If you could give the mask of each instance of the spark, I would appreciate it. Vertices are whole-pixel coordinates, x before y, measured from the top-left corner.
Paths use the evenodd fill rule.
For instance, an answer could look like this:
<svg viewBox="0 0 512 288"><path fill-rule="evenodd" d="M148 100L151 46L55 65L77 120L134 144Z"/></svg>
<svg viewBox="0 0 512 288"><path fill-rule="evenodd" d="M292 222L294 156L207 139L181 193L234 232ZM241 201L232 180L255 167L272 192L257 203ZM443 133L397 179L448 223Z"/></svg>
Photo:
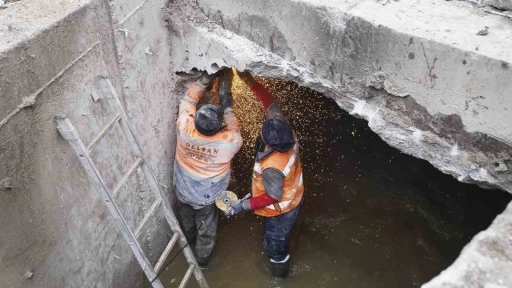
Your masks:
<svg viewBox="0 0 512 288"><path fill-rule="evenodd" d="M334 100L327 98L322 94L290 82L267 78L255 77L257 81L264 85L274 96L278 104L298 136L301 147L301 160L306 174L310 175L319 183L329 180L325 175L330 169L324 158L328 156L332 160L342 161L343 155L338 155L331 151L332 145L340 145L342 128L330 125L346 117ZM233 169L241 188L250 187L252 168L254 164L254 144L265 118L265 113L262 105L238 75L235 72L232 84L233 107L241 127L241 133L244 140L244 144L234 160ZM355 135L355 129L350 129L351 134ZM209 98L218 101L214 95ZM213 91L216 91L215 85ZM314 172L322 172L317 174Z"/></svg>

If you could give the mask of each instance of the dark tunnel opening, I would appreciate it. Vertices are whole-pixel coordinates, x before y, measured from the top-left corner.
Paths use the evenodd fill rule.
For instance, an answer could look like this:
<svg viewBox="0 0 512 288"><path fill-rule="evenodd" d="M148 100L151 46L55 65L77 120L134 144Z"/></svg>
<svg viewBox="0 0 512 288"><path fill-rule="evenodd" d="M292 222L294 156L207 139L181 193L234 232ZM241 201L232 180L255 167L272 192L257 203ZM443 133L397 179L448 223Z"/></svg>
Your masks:
<svg viewBox="0 0 512 288"><path fill-rule="evenodd" d="M268 258L263 254L262 233L262 218L250 213L228 218L221 218L216 246L211 263L204 273L212 287L419 287L453 263L464 246L479 232L486 229L511 200L512 195L503 191L483 189L475 185L461 183L451 176L442 173L426 161L407 155L390 146L370 130L366 121L356 118L339 108L335 101L321 94L291 82L258 78L276 97L279 104L298 135L304 172L305 193L299 219L292 234L290 275L285 281L269 277ZM253 161L254 140L264 119L262 106L240 80L236 78L233 84L235 112L241 123L244 146L233 161L231 190L241 197L250 192Z"/></svg>

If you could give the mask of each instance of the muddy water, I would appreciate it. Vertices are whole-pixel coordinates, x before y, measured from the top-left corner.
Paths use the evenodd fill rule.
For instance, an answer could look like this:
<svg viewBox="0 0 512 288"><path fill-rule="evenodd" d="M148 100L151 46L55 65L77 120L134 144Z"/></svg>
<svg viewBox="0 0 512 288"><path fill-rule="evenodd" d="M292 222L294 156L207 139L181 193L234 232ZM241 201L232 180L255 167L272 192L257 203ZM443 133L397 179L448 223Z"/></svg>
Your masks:
<svg viewBox="0 0 512 288"><path fill-rule="evenodd" d="M305 184L305 200L292 236L291 265L290 275L285 281L269 277L268 259L262 252L262 219L250 213L235 217L221 219L217 243L210 266L203 271L211 287L418 287L439 273L454 261L463 247L479 231L486 229L496 215L500 213L512 197L506 192L481 189L473 185L463 184L437 170L425 161L408 156L389 146L370 130L364 120L357 119L342 111L331 99L291 83L265 80L265 84L274 92L300 137ZM236 158L234 164L234 177L237 183L231 188L241 196L249 192L252 161L252 141L247 140L243 151ZM167 288L177 286L183 270L173 263L162 279ZM235 107L243 114L240 105L248 91L236 83ZM243 131L245 139L252 139L254 133L251 129ZM254 122L245 125L252 128ZM255 120L241 119L246 122Z"/></svg>

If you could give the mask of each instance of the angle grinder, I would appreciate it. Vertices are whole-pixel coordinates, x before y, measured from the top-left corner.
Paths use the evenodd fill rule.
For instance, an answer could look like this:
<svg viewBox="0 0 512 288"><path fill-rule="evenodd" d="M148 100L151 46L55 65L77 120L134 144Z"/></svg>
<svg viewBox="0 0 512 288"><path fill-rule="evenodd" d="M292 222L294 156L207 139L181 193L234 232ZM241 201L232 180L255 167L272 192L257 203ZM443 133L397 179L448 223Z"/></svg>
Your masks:
<svg viewBox="0 0 512 288"><path fill-rule="evenodd" d="M226 210L230 208L231 205L247 199L250 198L251 194L250 193L241 199L238 199L237 195L234 193L230 191L224 191L219 194L215 201L216 206L221 210L225 212Z"/></svg>

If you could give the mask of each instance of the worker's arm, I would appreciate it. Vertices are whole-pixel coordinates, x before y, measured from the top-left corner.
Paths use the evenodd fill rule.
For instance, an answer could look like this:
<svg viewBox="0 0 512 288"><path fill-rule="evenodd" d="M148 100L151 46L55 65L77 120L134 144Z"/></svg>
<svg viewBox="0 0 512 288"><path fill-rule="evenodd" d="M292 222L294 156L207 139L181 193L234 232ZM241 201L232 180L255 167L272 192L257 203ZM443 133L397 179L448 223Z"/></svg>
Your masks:
<svg viewBox="0 0 512 288"><path fill-rule="evenodd" d="M244 73L239 73L240 77L246 84L251 90L262 104L267 115L267 119L272 119L276 118L279 119L286 120L280 108L275 101L275 99L271 92L267 89L260 83L255 80L249 72L242 72Z"/></svg>
<svg viewBox="0 0 512 288"><path fill-rule="evenodd" d="M232 98L231 85L232 77L227 76L224 73L221 77L219 85L222 86L226 85L228 87L219 87L219 92L220 108L223 112L224 120L227 126L227 129L231 131L240 131L239 121L236 117L233 109Z"/></svg>
<svg viewBox="0 0 512 288"><path fill-rule="evenodd" d="M227 126L227 129L233 131L240 131L240 127L239 122L236 116L235 115L233 108L232 109L231 107L224 110L224 119Z"/></svg>
<svg viewBox="0 0 512 288"><path fill-rule="evenodd" d="M273 168L267 168L262 172L263 184L265 188L266 193L256 197L249 199L247 204L244 203L244 208L249 208L245 210L252 210L264 207L279 202L282 198L284 178L284 174L277 169Z"/></svg>
<svg viewBox="0 0 512 288"><path fill-rule="evenodd" d="M240 202L231 206L225 213L226 216L232 216L240 213L244 211L257 209L265 207L272 204L280 202L282 198L284 178L284 174L280 171L276 169L272 168L268 168L264 170L262 175L263 179L263 184L265 188L266 193Z"/></svg>
<svg viewBox="0 0 512 288"><path fill-rule="evenodd" d="M203 95L209 83L213 80L213 76L210 76L205 73L201 79L197 81L187 90L186 94L180 101L178 116L178 124L185 123L187 118L191 118L193 119L196 113L196 106L200 99Z"/></svg>
<svg viewBox="0 0 512 288"><path fill-rule="evenodd" d="M231 70L227 70L221 75L219 83L219 94L220 110L222 111L223 115L224 122L226 123L226 129L230 131L235 134L237 147L235 153L239 151L243 143L240 131L240 127L239 122L234 112L232 101L232 94L231 90L232 74Z"/></svg>
<svg viewBox="0 0 512 288"><path fill-rule="evenodd" d="M241 135L239 122L234 113L234 110L231 108L229 108L224 110L224 120L226 124L228 130L235 134L237 147L235 153L239 151L243 144L243 139Z"/></svg>

